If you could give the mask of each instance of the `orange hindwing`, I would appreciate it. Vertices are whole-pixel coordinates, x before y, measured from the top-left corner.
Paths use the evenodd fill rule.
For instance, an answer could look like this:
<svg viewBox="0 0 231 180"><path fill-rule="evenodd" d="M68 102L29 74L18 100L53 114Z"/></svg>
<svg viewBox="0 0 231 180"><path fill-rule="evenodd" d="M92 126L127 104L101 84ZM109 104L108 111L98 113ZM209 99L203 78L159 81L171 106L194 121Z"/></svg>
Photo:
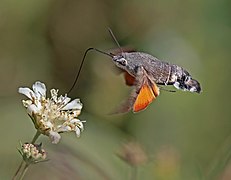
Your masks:
<svg viewBox="0 0 231 180"><path fill-rule="evenodd" d="M152 101L156 99L156 98L159 94L159 89L156 84L152 84L154 85L152 87L147 84L143 84L138 94L134 104L133 107L133 111L136 112L140 111L146 108Z"/></svg>
<svg viewBox="0 0 231 180"><path fill-rule="evenodd" d="M131 86L133 86L135 83L135 77L131 76L128 72L125 71L124 73L124 77L125 79L126 85Z"/></svg>

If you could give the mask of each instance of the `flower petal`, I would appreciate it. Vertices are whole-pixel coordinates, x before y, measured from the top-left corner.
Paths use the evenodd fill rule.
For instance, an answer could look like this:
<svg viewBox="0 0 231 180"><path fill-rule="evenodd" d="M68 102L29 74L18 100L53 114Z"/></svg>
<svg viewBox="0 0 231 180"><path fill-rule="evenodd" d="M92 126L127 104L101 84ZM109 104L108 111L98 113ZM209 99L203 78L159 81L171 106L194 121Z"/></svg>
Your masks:
<svg viewBox="0 0 231 180"><path fill-rule="evenodd" d="M20 87L18 90L19 93L23 94L28 97L28 98L32 100L33 96L34 98L35 96L34 92L30 89L26 87L27 88Z"/></svg>
<svg viewBox="0 0 231 180"><path fill-rule="evenodd" d="M82 132L84 129L83 123L80 121L77 126L79 127Z"/></svg>
<svg viewBox="0 0 231 180"><path fill-rule="evenodd" d="M63 107L62 110L78 109L82 109L82 104L79 99L74 99L74 100L67 104L65 104L67 105Z"/></svg>
<svg viewBox="0 0 231 180"><path fill-rule="evenodd" d="M81 133L80 129L76 126L75 131L77 137L80 137L80 133Z"/></svg>
<svg viewBox="0 0 231 180"><path fill-rule="evenodd" d="M46 88L45 84L38 81L34 83L32 87L34 92L35 92L36 96L40 98L42 97L46 97Z"/></svg>
<svg viewBox="0 0 231 180"><path fill-rule="evenodd" d="M28 106L27 108L27 112L31 117L33 114L37 114L40 110L41 109L36 106L36 105L32 104Z"/></svg>
<svg viewBox="0 0 231 180"><path fill-rule="evenodd" d="M74 125L78 126L78 127L82 132L84 129L83 122L78 119L73 119L69 122L72 124L76 124Z"/></svg>
<svg viewBox="0 0 231 180"><path fill-rule="evenodd" d="M70 102L71 98L67 97L63 97L62 101L64 105L66 105ZM61 95L60 98L62 97Z"/></svg>
<svg viewBox="0 0 231 180"><path fill-rule="evenodd" d="M71 127L67 126L66 126L62 125L64 126L58 127L60 128L56 131L61 132L70 132L71 131Z"/></svg>
<svg viewBox="0 0 231 180"><path fill-rule="evenodd" d="M49 134L50 139L53 144L56 144L60 141L61 137L59 133L52 131L50 131Z"/></svg>

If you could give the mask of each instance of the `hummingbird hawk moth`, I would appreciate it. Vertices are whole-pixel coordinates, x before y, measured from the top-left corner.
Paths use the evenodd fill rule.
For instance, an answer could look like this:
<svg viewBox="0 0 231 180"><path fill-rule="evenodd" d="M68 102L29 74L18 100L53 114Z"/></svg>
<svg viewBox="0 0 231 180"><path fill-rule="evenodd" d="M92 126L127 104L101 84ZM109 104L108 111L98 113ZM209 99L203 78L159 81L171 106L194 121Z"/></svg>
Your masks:
<svg viewBox="0 0 231 180"><path fill-rule="evenodd" d="M196 80L192 78L188 71L178 65L172 64L168 62L162 61L151 55L143 52L123 52L123 51L111 30L109 29L110 34L120 49L120 53L116 54L104 52L95 48L91 48L87 49L84 55L83 60L80 66L77 76L73 85L69 92L71 91L76 83L80 73L85 58L89 50L94 50L103 54L110 56L115 65L119 68L124 71L124 75L125 79L127 85L134 87L129 98L117 109L115 113L124 113L129 111L138 112L145 109L151 102L155 100L160 93L160 89L159 85L173 85L177 89L185 91L200 93L201 89L200 83Z"/></svg>
<svg viewBox="0 0 231 180"><path fill-rule="evenodd" d="M177 65L162 61L153 56L146 53L140 52L131 52L127 53L123 52L118 55L112 57L113 62L121 69L125 70L125 79L127 85L134 85L135 87L127 103L123 105L119 112L126 112L132 109L134 112L138 112L144 109L154 100L155 100L160 93L160 89L158 85L172 85L176 88L185 91L200 93L201 89L200 85L198 81L192 78L188 71Z"/></svg>

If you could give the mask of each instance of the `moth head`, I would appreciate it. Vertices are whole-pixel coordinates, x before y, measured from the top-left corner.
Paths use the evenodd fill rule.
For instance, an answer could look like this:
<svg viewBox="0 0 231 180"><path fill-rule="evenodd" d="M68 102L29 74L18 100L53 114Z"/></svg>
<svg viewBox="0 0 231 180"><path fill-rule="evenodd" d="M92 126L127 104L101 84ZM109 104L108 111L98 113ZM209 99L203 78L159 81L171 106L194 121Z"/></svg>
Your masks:
<svg viewBox="0 0 231 180"><path fill-rule="evenodd" d="M135 76L137 75L139 67L143 66L142 65L140 61L138 63L135 59L134 54L130 53L121 53L120 55L116 55L112 57L112 59L116 66L128 72L130 75Z"/></svg>
<svg viewBox="0 0 231 180"><path fill-rule="evenodd" d="M113 61L116 65L118 67L122 69L125 69L125 71L128 64L128 62L123 55L116 55L115 57L114 55L112 59Z"/></svg>

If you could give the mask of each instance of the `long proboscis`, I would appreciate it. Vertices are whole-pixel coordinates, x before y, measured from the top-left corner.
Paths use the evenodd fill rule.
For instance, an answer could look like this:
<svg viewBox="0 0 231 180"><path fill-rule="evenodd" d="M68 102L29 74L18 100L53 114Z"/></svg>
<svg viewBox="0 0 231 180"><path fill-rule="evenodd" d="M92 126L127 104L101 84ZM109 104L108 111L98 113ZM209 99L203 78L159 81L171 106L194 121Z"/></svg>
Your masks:
<svg viewBox="0 0 231 180"><path fill-rule="evenodd" d="M115 56L111 53L108 53L92 47L88 48L85 52L82 60L77 74L73 83L73 84L67 94L69 94L73 89L77 83L78 80L83 66L86 56L88 52L93 50L102 54L104 54L111 57Z"/></svg>

